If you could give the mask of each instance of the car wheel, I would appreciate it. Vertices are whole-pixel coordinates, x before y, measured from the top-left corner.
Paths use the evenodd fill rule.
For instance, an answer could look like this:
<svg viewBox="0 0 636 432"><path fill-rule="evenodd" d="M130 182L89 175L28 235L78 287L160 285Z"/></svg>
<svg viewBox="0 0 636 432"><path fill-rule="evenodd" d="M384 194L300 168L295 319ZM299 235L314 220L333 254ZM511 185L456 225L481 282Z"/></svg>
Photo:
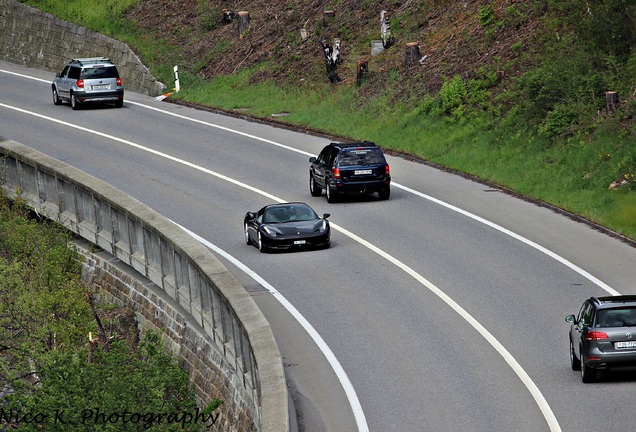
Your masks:
<svg viewBox="0 0 636 432"><path fill-rule="evenodd" d="M260 230L258 233L257 239L258 238L257 242L258 250L262 253L266 252L267 250L267 248L263 242L261 232L260 234Z"/></svg>
<svg viewBox="0 0 636 432"><path fill-rule="evenodd" d="M116 108L120 108L123 107L123 99L119 100L117 100L114 105L115 105Z"/></svg>
<svg viewBox="0 0 636 432"><path fill-rule="evenodd" d="M591 383L595 381L596 377L596 370L587 366L585 362L585 357L582 351L580 356L581 368L581 378L583 383Z"/></svg>
<svg viewBox="0 0 636 432"><path fill-rule="evenodd" d="M378 192L379 199L382 200L388 200L390 196L390 189L387 188L386 190L382 190Z"/></svg>
<svg viewBox="0 0 636 432"><path fill-rule="evenodd" d="M336 202L337 197L337 193L333 192L333 190L328 182L326 184L326 195L327 201L328 203L332 203Z"/></svg>
<svg viewBox="0 0 636 432"><path fill-rule="evenodd" d="M52 96L54 105L61 105L62 103L61 98L60 100L59 95L56 88L54 87L52 90Z"/></svg>
<svg viewBox="0 0 636 432"><path fill-rule="evenodd" d="M249 235L248 226L247 224L244 224L244 229L245 241L247 245L251 245L252 243Z"/></svg>
<svg viewBox="0 0 636 432"><path fill-rule="evenodd" d="M310 174L310 186L309 184L311 196L318 197L322 195L322 188L316 185L316 183L313 175Z"/></svg>
<svg viewBox="0 0 636 432"><path fill-rule="evenodd" d="M577 371L581 369L581 363L579 358L577 358L575 353L573 344L571 340L570 341L570 361L572 370Z"/></svg>
<svg viewBox="0 0 636 432"><path fill-rule="evenodd" d="M80 108L80 104L74 94L71 94L70 100L71 106L73 110L77 110Z"/></svg>

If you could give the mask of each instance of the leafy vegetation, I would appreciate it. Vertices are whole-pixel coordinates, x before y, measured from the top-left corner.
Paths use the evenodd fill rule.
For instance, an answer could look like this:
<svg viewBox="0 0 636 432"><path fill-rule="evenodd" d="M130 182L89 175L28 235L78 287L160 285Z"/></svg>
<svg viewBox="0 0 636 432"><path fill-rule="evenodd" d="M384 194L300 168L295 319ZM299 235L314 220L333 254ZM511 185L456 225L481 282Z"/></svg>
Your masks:
<svg viewBox="0 0 636 432"><path fill-rule="evenodd" d="M636 24L636 6L632 0L570 0L451 2L428 0L381 5L371 2L340 1L332 6L336 20L323 21L323 10L308 1L274 0L266 4L249 0L240 5L251 13L255 24L247 38L239 39L234 25L223 24L220 10L228 5L218 1L201 2L144 0L113 0L98 4L84 0L57 2L50 0L27 0L31 5L126 41L163 82L172 82L171 65L180 64L181 91L170 98L262 118L281 111L291 114L277 120L344 138L373 140L385 148L468 173L570 211L636 240ZM320 41L340 37L345 48L338 72L343 81L333 86L326 77ZM379 39L379 8L388 9L396 44L381 54L368 58L370 39ZM405 69L401 45L418 40L423 55L419 69ZM362 57L369 59L369 71L361 86L355 84L356 63ZM619 103L611 114L606 108L606 91L617 91ZM99 16L97 20L66 11L68 3ZM301 40L299 28L307 28L308 40Z"/></svg>
<svg viewBox="0 0 636 432"><path fill-rule="evenodd" d="M223 402L217 399L203 411L197 410L194 394L186 372L165 352L158 335L150 331L138 345L135 338L125 337L128 332L136 333L134 314L125 327L126 317L114 310L97 310L90 300L92 295L80 281L80 261L72 245L70 233L58 224L31 219L28 208L18 199L11 204L0 195L0 429L4 430L11 425L19 425L20 430L66 431L71 430L154 430L159 431L196 430L215 421L214 410ZM100 316L101 330L95 316Z"/></svg>

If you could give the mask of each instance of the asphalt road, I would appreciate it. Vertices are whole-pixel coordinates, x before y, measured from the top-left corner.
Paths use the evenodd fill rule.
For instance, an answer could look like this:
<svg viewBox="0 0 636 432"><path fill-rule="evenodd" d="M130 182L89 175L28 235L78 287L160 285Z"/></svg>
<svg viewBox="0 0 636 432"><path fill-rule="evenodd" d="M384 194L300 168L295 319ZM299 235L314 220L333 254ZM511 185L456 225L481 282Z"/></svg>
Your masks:
<svg viewBox="0 0 636 432"><path fill-rule="evenodd" d="M575 312L586 297L611 293L636 294L636 249L551 210L508 195L490 187L422 164L389 157L394 183L390 201L378 201L375 197L328 204L325 198L312 198L308 189L308 159L330 141L326 139L171 104L128 92L124 108L98 107L73 112L69 106L53 106L48 83L54 75L0 62L0 136L22 143L79 168L133 196L209 242L223 262L252 295L269 320L282 351L301 431L369 431L386 432L452 431L491 432L530 431L631 431L636 374L608 374L603 382L586 386L569 366L566 315ZM294 253L262 254L244 243L242 229L243 215L275 200L308 202L319 214L327 212L334 227L331 249Z"/></svg>

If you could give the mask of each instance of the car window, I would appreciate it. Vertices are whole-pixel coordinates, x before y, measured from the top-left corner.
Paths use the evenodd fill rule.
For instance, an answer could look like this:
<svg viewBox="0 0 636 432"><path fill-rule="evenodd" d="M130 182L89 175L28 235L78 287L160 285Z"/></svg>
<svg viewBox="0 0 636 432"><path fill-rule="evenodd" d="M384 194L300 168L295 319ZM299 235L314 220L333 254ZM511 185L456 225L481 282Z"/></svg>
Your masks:
<svg viewBox="0 0 636 432"><path fill-rule="evenodd" d="M317 161L322 164L324 164L326 161L329 150L329 148L324 148L320 153L318 156Z"/></svg>
<svg viewBox="0 0 636 432"><path fill-rule="evenodd" d="M636 326L636 308L616 308L614 309L607 309L599 310L597 318L597 326L604 327L613 327Z"/></svg>
<svg viewBox="0 0 636 432"><path fill-rule="evenodd" d="M385 163L385 159L380 149L374 148L366 148L364 149L347 149L342 151L339 160L339 165L342 166L362 165L377 164L381 164Z"/></svg>
<svg viewBox="0 0 636 432"><path fill-rule="evenodd" d="M70 68L68 74L68 78L73 79L80 79L81 69L78 67L74 66L70 66Z"/></svg>
<svg viewBox="0 0 636 432"><path fill-rule="evenodd" d="M70 66L67 65L63 70L60 75L62 77L67 77L70 69Z"/></svg>
<svg viewBox="0 0 636 432"><path fill-rule="evenodd" d="M326 157L325 164L329 166L333 166L335 162L336 157L338 153L337 149L333 148L329 148L329 151Z"/></svg>
<svg viewBox="0 0 636 432"><path fill-rule="evenodd" d="M592 325L593 319L593 310L592 306L588 303L585 303L581 310L581 314L579 320L583 326L588 326Z"/></svg>
<svg viewBox="0 0 636 432"><path fill-rule="evenodd" d="M85 68L82 75L84 79L94 79L113 78L117 78L118 74L115 67L95 67L91 68Z"/></svg>
<svg viewBox="0 0 636 432"><path fill-rule="evenodd" d="M300 205L290 207L290 212L288 216L288 220L293 221L302 221L313 220L318 218L315 212L309 207Z"/></svg>
<svg viewBox="0 0 636 432"><path fill-rule="evenodd" d="M274 208L270 209L266 209L263 215L262 219L263 223L276 223L281 222L287 219L286 214L285 216L286 209L282 208Z"/></svg>

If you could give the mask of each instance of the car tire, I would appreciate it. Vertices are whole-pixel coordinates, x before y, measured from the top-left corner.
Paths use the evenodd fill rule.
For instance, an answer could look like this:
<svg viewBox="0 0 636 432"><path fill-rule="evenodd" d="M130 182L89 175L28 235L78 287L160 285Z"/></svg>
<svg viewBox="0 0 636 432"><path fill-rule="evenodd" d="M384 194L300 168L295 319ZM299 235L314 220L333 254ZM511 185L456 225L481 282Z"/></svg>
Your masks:
<svg viewBox="0 0 636 432"><path fill-rule="evenodd" d="M333 192L333 190L328 182L326 184L326 194L327 202L330 203L335 203L337 200L337 193L335 192Z"/></svg>
<svg viewBox="0 0 636 432"><path fill-rule="evenodd" d="M123 99L119 100L117 100L114 105L115 105L116 108L120 108L123 107Z"/></svg>
<svg viewBox="0 0 636 432"><path fill-rule="evenodd" d="M77 99L74 94L71 94L70 99L71 107L73 110L77 110L80 109L80 103Z"/></svg>
<svg viewBox="0 0 636 432"><path fill-rule="evenodd" d="M390 189L388 188L385 190L378 191L378 195L380 200L388 200L390 196Z"/></svg>
<svg viewBox="0 0 636 432"><path fill-rule="evenodd" d="M311 195L315 197L320 197L322 194L322 188L317 185L315 181L314 176L310 173L309 186Z"/></svg>
<svg viewBox="0 0 636 432"><path fill-rule="evenodd" d="M248 226L247 224L244 224L244 229L245 241L247 245L251 245L252 243L252 242L249 235Z"/></svg>
<svg viewBox="0 0 636 432"><path fill-rule="evenodd" d="M262 236L260 230L258 233L257 239L258 237L257 243L258 249L261 253L265 253L267 251L267 247L265 245L262 240Z"/></svg>
<svg viewBox="0 0 636 432"><path fill-rule="evenodd" d="M581 363L579 358L577 358L574 350L574 346L571 340L570 341L570 357L571 369L574 371L579 371L581 368Z"/></svg>
<svg viewBox="0 0 636 432"><path fill-rule="evenodd" d="M583 383L593 383L596 379L596 370L587 366L585 362L585 357L582 351L580 357L581 366L580 371L581 369L581 379Z"/></svg>
<svg viewBox="0 0 636 432"><path fill-rule="evenodd" d="M62 103L62 101L59 96L57 89L54 87L52 90L52 96L54 105L61 105Z"/></svg>

